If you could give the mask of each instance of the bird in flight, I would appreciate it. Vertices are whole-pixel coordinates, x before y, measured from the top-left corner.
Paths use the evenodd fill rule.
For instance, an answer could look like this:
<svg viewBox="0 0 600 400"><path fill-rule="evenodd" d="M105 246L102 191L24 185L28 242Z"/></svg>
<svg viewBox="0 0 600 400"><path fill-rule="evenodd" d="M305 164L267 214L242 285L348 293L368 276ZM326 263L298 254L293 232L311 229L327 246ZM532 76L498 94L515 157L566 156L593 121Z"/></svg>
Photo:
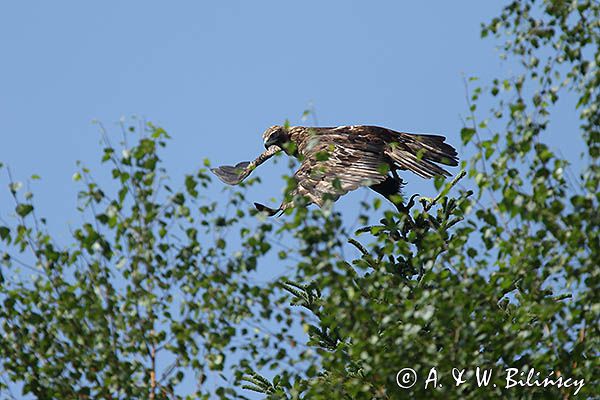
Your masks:
<svg viewBox="0 0 600 400"><path fill-rule="evenodd" d="M344 194L363 186L368 187L394 203L400 212L406 209L394 200L394 195L398 195L404 183L397 171L410 171L423 178L428 179L437 176L450 176L449 172L442 168L438 164L453 166L459 165L456 149L445 142L445 137L437 135L404 133L381 127L356 125L335 127L296 127L273 126L267 129L262 136L266 150L252 162L241 162L234 166L222 166L211 170L225 183L231 185L235 185L243 181L253 170L280 151L299 159L300 166L293 176L296 185L290 194L292 199L298 196L303 196L321 208L327 199L334 201ZM293 200L282 202L278 209L273 209L259 203L254 203L257 209L272 216L293 206Z"/></svg>

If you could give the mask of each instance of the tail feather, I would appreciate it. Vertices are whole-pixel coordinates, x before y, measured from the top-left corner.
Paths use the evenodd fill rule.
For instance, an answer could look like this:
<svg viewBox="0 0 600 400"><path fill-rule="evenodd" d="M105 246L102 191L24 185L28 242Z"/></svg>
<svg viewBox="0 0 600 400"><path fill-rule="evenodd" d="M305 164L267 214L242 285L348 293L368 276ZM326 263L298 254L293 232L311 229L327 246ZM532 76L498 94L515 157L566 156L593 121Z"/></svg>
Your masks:
<svg viewBox="0 0 600 400"><path fill-rule="evenodd" d="M388 155L400 169L412 171L419 176L427 179L436 176L450 176L450 173L436 164L437 163L450 166L454 166L458 165L458 160L457 151L450 145L444 142L446 137L436 135L422 134L415 135L409 134L402 134L402 139L398 146L394 146L388 151Z"/></svg>
<svg viewBox="0 0 600 400"><path fill-rule="evenodd" d="M425 159L450 166L458 166L458 155L456 149L452 146L446 143L445 142L445 136L423 134L414 135L415 140L424 147L427 151L424 155Z"/></svg>

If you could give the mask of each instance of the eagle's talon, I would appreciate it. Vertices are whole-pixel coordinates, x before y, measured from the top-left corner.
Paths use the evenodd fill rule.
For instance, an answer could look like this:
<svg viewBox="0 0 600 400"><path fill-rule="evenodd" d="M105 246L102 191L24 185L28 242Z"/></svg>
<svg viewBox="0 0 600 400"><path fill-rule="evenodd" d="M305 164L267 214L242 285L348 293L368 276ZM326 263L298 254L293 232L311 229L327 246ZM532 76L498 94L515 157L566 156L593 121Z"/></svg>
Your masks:
<svg viewBox="0 0 600 400"><path fill-rule="evenodd" d="M256 209L260 212L264 212L265 213L269 215L267 216L272 216L276 214L281 210L278 209L276 210L262 204L258 203L255 202L254 205Z"/></svg>
<svg viewBox="0 0 600 400"><path fill-rule="evenodd" d="M406 207L409 211L415 204L415 198L421 195L419 194L413 194L410 198L408 203L407 203Z"/></svg>

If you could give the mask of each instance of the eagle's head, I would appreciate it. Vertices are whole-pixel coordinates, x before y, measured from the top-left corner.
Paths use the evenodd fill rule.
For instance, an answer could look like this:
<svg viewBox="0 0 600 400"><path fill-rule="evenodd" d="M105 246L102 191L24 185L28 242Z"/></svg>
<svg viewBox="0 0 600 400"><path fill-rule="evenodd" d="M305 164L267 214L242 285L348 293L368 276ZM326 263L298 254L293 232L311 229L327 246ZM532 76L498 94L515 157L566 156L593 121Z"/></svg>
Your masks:
<svg viewBox="0 0 600 400"><path fill-rule="evenodd" d="M283 145L289 141L289 135L285 127L281 126L272 126L265 131L262 136L265 148L267 149L274 145L280 146L278 147L283 148Z"/></svg>

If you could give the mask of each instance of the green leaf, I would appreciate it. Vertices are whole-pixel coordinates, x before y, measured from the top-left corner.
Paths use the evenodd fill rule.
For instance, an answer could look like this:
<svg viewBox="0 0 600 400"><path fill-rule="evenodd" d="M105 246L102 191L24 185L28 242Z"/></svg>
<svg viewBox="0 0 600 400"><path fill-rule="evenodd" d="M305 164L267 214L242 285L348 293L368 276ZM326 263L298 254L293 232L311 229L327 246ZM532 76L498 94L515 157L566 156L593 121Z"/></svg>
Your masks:
<svg viewBox="0 0 600 400"><path fill-rule="evenodd" d="M0 226L0 239L5 240L10 237L10 230L8 227L4 226Z"/></svg>
<svg viewBox="0 0 600 400"><path fill-rule="evenodd" d="M21 203L16 206L16 213L21 217L25 217L33 211L33 205Z"/></svg>
<svg viewBox="0 0 600 400"><path fill-rule="evenodd" d="M476 132L474 128L463 127L460 132L462 141L464 145L468 144Z"/></svg>
<svg viewBox="0 0 600 400"><path fill-rule="evenodd" d="M321 162L329 160L330 156L330 154L328 151L324 150L323 150L321 151L320 151L315 154L315 158L316 160Z"/></svg>

